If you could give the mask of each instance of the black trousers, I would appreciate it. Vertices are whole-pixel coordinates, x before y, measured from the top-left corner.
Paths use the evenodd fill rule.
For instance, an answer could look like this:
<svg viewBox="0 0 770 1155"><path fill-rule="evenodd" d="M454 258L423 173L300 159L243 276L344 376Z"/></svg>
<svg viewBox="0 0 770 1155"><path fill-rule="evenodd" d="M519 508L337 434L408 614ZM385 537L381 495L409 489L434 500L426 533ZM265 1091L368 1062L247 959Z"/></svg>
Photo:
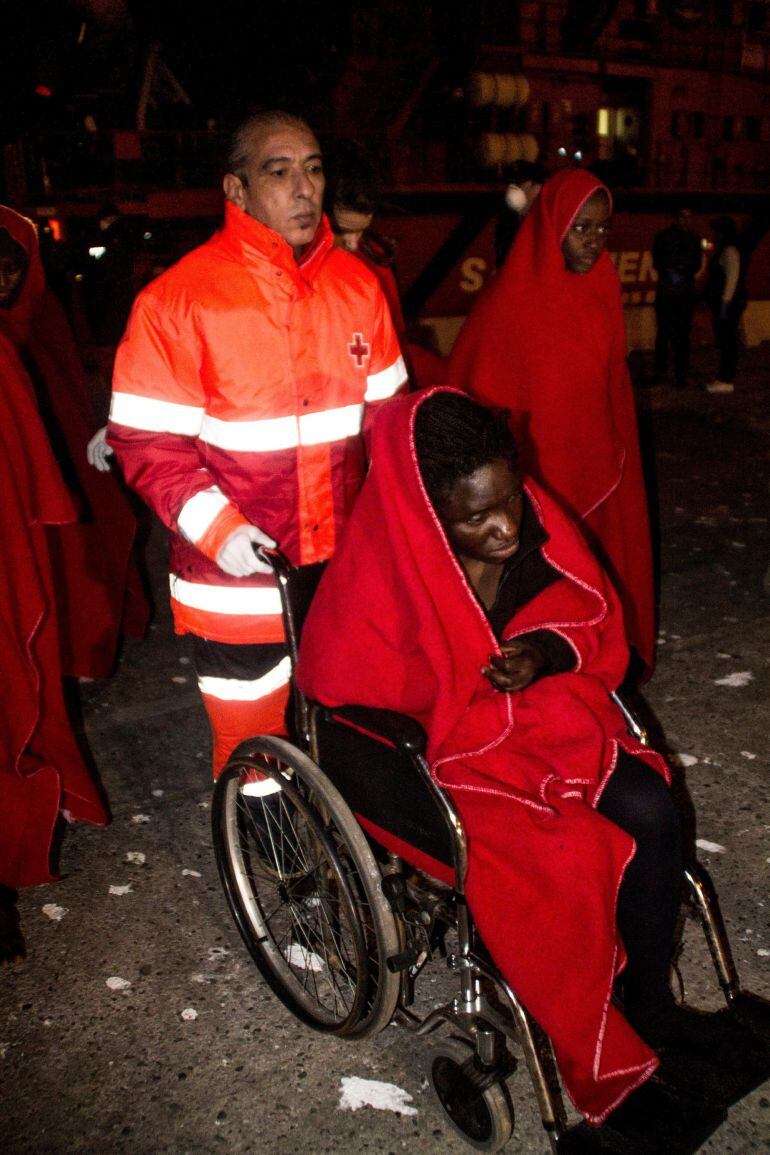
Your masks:
<svg viewBox="0 0 770 1155"><path fill-rule="evenodd" d="M620 750L616 769L599 802L598 811L634 838L637 846L636 855L627 869L618 897L618 927L629 959L623 977L623 995L626 1012L632 1023L643 1022L671 1003L669 977L675 927L679 909L683 870L680 818L669 789L663 779L644 763Z"/></svg>
<svg viewBox="0 0 770 1155"><path fill-rule="evenodd" d="M713 323L714 336L719 354L718 380L728 383L734 383L740 346L739 329L741 317L745 306L740 302L737 306L729 305L725 319L720 319L718 314L714 314Z"/></svg>
<svg viewBox="0 0 770 1155"><path fill-rule="evenodd" d="M694 300L690 295L659 298L655 303L657 327L654 360L654 370L657 375L665 375L668 362L668 350L670 345L673 353L674 369L676 381L681 384L686 382L689 368L690 354L690 339L694 308Z"/></svg>

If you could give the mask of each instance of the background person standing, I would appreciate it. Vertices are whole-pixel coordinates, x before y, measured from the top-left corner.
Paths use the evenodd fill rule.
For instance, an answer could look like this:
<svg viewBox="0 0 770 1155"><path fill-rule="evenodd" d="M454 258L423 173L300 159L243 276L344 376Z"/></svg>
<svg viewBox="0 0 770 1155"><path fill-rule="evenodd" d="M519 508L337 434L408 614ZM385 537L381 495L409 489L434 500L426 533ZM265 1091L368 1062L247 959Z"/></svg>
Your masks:
<svg viewBox="0 0 770 1155"><path fill-rule="evenodd" d="M653 262L658 278L655 306L657 328L654 361L654 376L656 384L664 381L667 373L669 345L673 353L675 384L679 388L687 387L690 355L690 339L696 296L695 278L700 269L702 261L701 240L692 227L692 213L688 207L680 207L674 215L673 223L656 234L653 244Z"/></svg>
<svg viewBox="0 0 770 1155"><path fill-rule="evenodd" d="M586 169L565 169L548 180L525 220L505 263L480 296L454 345L449 364L449 383L467 391L483 404L510 409L510 425L520 446L524 469L554 497L578 524L613 581L621 599L627 635L649 672L652 668L655 637L651 542L634 398L626 359L626 340L619 279L606 251L612 206L609 190Z"/></svg>
<svg viewBox="0 0 770 1155"><path fill-rule="evenodd" d="M718 377L706 386L708 392L714 394L727 394L733 392L740 345L739 330L740 321L747 303L744 262L740 251L737 224L731 216L720 216L710 222L717 243L708 263L705 297L712 313L714 335L719 354Z"/></svg>

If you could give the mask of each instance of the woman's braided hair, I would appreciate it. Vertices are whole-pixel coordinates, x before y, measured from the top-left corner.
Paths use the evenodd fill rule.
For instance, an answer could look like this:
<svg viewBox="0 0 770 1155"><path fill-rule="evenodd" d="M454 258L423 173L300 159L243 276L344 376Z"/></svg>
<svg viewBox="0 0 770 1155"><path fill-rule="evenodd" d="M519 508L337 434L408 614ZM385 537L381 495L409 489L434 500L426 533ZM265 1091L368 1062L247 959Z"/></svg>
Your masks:
<svg viewBox="0 0 770 1155"><path fill-rule="evenodd" d="M437 392L425 400L415 413L414 438L419 468L430 500L434 507L448 496L457 481L496 460L505 458L515 467L517 453L515 440L507 424L507 412L487 409L462 393Z"/></svg>

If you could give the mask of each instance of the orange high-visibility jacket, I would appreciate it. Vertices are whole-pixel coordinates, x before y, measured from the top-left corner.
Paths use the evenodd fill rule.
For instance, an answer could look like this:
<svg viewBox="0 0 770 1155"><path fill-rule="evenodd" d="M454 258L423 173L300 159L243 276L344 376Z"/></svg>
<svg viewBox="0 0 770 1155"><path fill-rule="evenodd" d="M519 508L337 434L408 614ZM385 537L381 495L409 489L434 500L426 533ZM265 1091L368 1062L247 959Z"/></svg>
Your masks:
<svg viewBox="0 0 770 1155"><path fill-rule="evenodd" d="M229 577L213 561L227 537L239 524L252 523L274 538L295 565L328 559L364 478L363 426L370 405L393 396L406 382L406 372L385 299L374 275L357 258L334 247L325 217L299 266L285 239L228 203L224 228L145 288L137 299L116 358L108 439L128 480L172 531L170 584L176 630L230 643L271 642L283 639L278 591L271 576Z"/></svg>

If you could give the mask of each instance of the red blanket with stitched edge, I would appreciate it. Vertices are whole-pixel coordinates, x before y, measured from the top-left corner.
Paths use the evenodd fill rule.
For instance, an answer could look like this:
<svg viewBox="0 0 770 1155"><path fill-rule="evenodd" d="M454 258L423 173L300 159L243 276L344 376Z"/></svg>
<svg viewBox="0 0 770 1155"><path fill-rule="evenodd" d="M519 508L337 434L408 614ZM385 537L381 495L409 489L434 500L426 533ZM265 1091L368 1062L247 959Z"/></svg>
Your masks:
<svg viewBox="0 0 770 1155"><path fill-rule="evenodd" d="M582 538L555 502L533 485L527 487L535 510L550 536L544 554L563 576L514 616L504 632L506 638L537 628L555 629L575 648L577 672L547 677L517 694L499 694L479 670L499 645L425 495L416 462L412 433L414 411L434 390L393 401L378 416L373 429L372 466L339 549L324 576L304 628L297 679L310 697L329 705L354 704L391 709L418 718L429 735L428 754L435 777L455 798L468 831L470 858L466 887L474 919L499 968L553 1041L563 1080L575 1104L591 1121L599 1121L655 1069L656 1059L610 1001L613 981L625 961L615 922L616 899L623 873L635 850L632 839L596 812L595 804L615 765L619 743L667 776L662 759L632 742L608 693L622 678L628 656L616 595Z"/></svg>

